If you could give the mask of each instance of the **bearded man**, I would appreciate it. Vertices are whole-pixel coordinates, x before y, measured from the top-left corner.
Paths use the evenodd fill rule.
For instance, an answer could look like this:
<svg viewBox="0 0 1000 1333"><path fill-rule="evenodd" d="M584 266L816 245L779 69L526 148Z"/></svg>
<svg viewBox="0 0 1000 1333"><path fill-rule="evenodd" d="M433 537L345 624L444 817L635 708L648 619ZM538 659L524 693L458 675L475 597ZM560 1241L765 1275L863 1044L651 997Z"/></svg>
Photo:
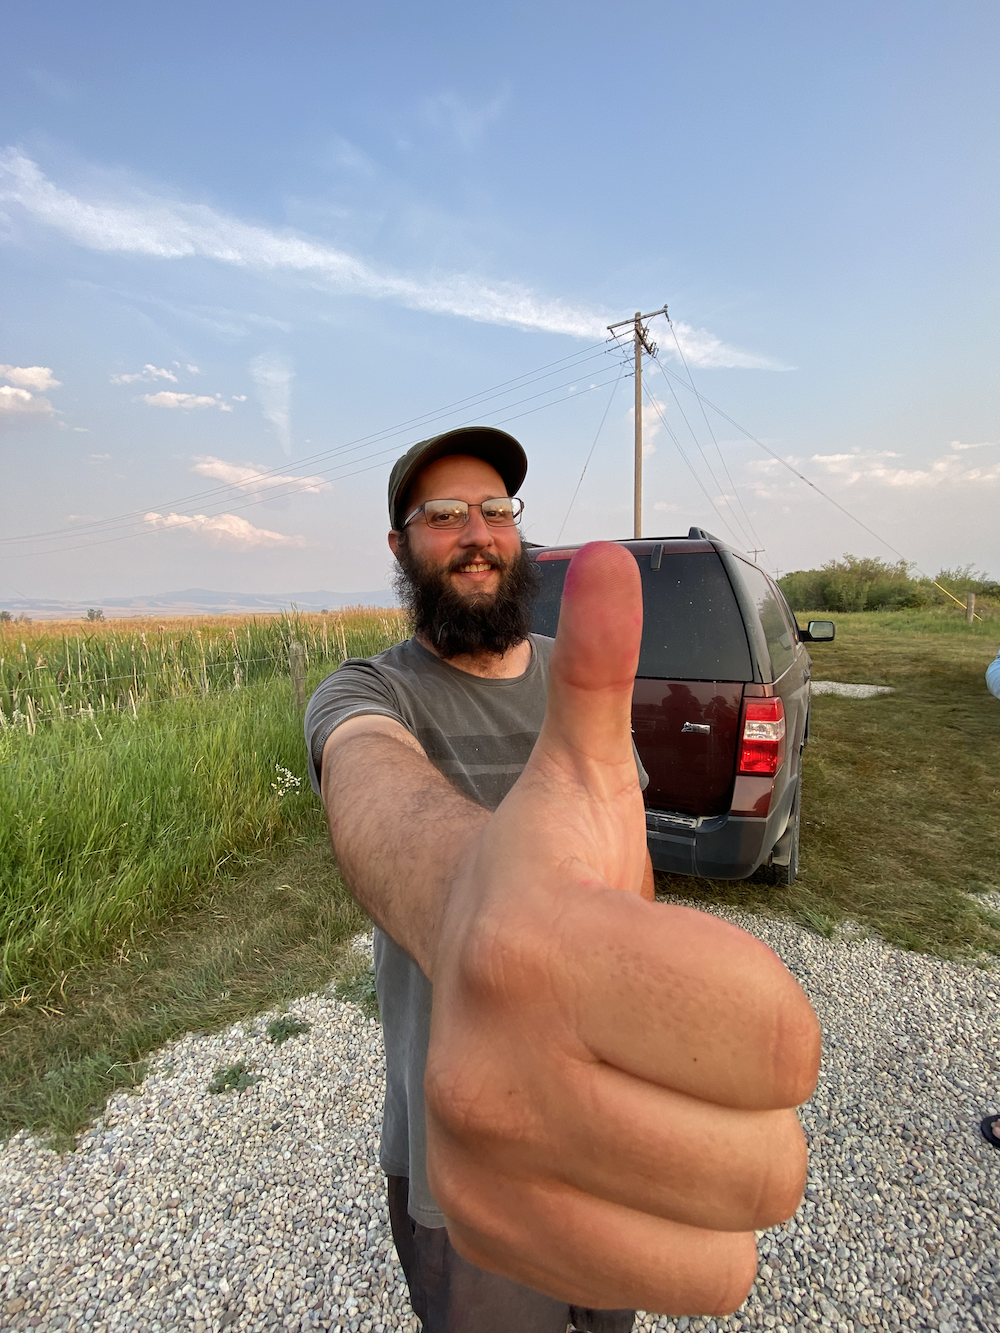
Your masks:
<svg viewBox="0 0 1000 1333"><path fill-rule="evenodd" d="M415 1311L429 1333L627 1333L637 1306L666 1313L720 1313L742 1303L755 1274L754 1232L791 1215L805 1182L805 1145L792 1109L811 1092L818 1066L818 1030L806 997L770 951L731 926L693 911L654 904L640 787L645 777L631 741L630 704L643 615L638 570L630 553L608 543L583 548L569 568L557 641L529 633L533 575L517 526L527 460L517 440L496 429L471 426L422 441L396 462L389 481L390 545L399 567L397 587L415 625L412 638L371 659L347 661L312 695L305 722L313 788L324 797L335 852L349 886L375 921L376 982L385 1040L387 1078L380 1160L386 1173L392 1231Z"/></svg>

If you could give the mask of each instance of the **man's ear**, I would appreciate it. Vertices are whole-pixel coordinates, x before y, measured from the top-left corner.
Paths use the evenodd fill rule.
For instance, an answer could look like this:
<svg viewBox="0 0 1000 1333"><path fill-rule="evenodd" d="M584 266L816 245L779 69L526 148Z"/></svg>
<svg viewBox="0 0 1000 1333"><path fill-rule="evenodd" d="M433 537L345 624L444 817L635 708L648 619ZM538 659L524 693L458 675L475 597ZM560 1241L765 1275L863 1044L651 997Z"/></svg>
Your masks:
<svg viewBox="0 0 1000 1333"><path fill-rule="evenodd" d="M391 530L388 534L388 544L393 555L397 556L400 537L400 533L396 530Z"/></svg>

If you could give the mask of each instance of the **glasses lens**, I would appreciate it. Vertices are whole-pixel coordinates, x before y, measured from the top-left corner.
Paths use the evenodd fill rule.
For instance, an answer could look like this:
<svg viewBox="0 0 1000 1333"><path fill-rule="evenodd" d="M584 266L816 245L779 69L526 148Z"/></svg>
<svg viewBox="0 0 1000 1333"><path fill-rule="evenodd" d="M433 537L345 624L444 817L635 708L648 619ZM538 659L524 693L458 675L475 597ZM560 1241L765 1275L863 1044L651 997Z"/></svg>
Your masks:
<svg viewBox="0 0 1000 1333"><path fill-rule="evenodd" d="M463 526L468 518L469 508L467 502L456 500L436 500L424 502L424 515L425 521L429 527L437 529L445 529Z"/></svg>
<svg viewBox="0 0 1000 1333"><path fill-rule="evenodd" d="M489 500L483 502L481 508L484 521L488 524L496 526L505 526L512 525L516 518L516 502L509 498L505 497Z"/></svg>

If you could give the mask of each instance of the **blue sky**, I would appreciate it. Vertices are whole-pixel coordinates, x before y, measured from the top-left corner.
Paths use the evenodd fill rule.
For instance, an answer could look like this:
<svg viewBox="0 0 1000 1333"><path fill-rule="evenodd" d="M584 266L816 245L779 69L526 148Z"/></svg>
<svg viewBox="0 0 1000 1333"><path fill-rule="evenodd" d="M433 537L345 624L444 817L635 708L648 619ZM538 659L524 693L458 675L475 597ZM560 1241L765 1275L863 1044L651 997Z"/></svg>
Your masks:
<svg viewBox="0 0 1000 1333"><path fill-rule="evenodd" d="M539 542L630 534L632 382L602 341L605 324L668 302L674 327L654 321L662 366L647 366L645 531L664 535L696 524L763 551L771 569L805 568L848 551L892 557L891 550L844 516L689 392L674 333L699 391L926 571L972 563L1000 576L1000 393L998 389L998 8L992 3L659 3L640 13L597 4L319 4L38 4L8 14L3 59L2 232L6 281L0 397L5 422L0 493L0 595L97 598L196 586L242 591L369 590L386 581L385 482L393 457L415 439L463 421L504 422L529 449L525 533Z"/></svg>

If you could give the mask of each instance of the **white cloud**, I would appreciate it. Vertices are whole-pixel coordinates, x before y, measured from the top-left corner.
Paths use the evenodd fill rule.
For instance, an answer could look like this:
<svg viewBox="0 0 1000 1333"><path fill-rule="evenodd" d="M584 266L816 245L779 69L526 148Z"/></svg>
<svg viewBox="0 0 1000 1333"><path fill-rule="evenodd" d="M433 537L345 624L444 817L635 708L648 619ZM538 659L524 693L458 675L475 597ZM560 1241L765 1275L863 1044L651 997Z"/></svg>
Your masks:
<svg viewBox="0 0 1000 1333"><path fill-rule="evenodd" d="M255 527L242 517L232 514L223 514L212 516L200 515L162 514L151 512L144 515L144 521L153 529L184 529L206 537L211 544L245 550L257 547L291 546L300 547L306 544L303 536L288 536L268 530Z"/></svg>
<svg viewBox="0 0 1000 1333"><path fill-rule="evenodd" d="M250 370L265 417L273 426L284 455L290 456L292 451L290 423L290 387L294 372L283 357L261 353L250 362Z"/></svg>
<svg viewBox="0 0 1000 1333"><path fill-rule="evenodd" d="M90 428L86 428L77 426L72 428L74 432L79 433L91 433Z"/></svg>
<svg viewBox="0 0 1000 1333"><path fill-rule="evenodd" d="M953 441L949 444L951 449L957 451L963 451L986 448L993 448L997 447L997 442L964 443L957 441Z"/></svg>
<svg viewBox="0 0 1000 1333"><path fill-rule="evenodd" d="M887 461L902 458L901 453L890 451L870 451L863 453L844 453L812 456L811 461L820 465L824 471L851 486L861 482L899 488L925 489L946 486L979 486L1000 481L1000 461L985 467L969 466L968 462L955 453L945 454L929 463L926 467L910 469L894 465Z"/></svg>
<svg viewBox="0 0 1000 1333"><path fill-rule="evenodd" d="M231 395L232 401L239 402L245 402L247 399L247 395Z"/></svg>
<svg viewBox="0 0 1000 1333"><path fill-rule="evenodd" d="M186 368L189 373L196 374L201 374L199 367L190 364L186 364Z"/></svg>
<svg viewBox="0 0 1000 1333"><path fill-rule="evenodd" d="M0 387L0 415L12 426L28 426L55 419L57 414L53 405L47 398L37 397L26 389L5 385Z"/></svg>
<svg viewBox="0 0 1000 1333"><path fill-rule="evenodd" d="M96 464L110 461L111 457L110 453L91 453L89 456L89 462Z"/></svg>
<svg viewBox="0 0 1000 1333"><path fill-rule="evenodd" d="M38 366L26 367L21 367L5 364L0 364L0 376L11 384L21 388L41 392L60 387L61 383L53 377L51 368Z"/></svg>
<svg viewBox="0 0 1000 1333"><path fill-rule="evenodd" d="M330 482L319 476L305 476L285 475L270 473L264 465L235 464L210 456L197 456L191 470L199 475L218 480L248 492L258 492L280 487L284 490L313 494L330 489Z"/></svg>
<svg viewBox="0 0 1000 1333"><path fill-rule="evenodd" d="M141 395L140 400L153 407L190 410L212 408L217 408L224 412L232 412L233 408L219 398L205 395L168 391L161 391L154 394Z"/></svg>
<svg viewBox="0 0 1000 1333"><path fill-rule="evenodd" d="M177 376L167 369L159 368L147 363L140 372L110 376L110 382L119 385L134 383L140 381L153 382L157 379L163 379L178 384Z"/></svg>
<svg viewBox="0 0 1000 1333"><path fill-rule="evenodd" d="M605 338L611 314L541 297L523 285L462 274L413 277L380 268L332 246L289 231L277 231L227 216L205 205L184 203L134 191L129 199L93 202L79 198L48 180L34 161L12 148L0 155L1 198L23 209L35 221L52 227L83 247L103 252L136 254L163 259L199 257L262 273L290 272L307 275L329 290L393 301L410 309L460 317L483 323L542 331L595 341ZM697 367L779 368L775 362L728 346L709 332L674 322L690 365Z"/></svg>
<svg viewBox="0 0 1000 1333"><path fill-rule="evenodd" d="M474 105L452 92L447 92L425 99L422 106L423 117L430 124L451 133L465 149L472 149L482 137L487 127L500 116L509 98L509 88L487 103Z"/></svg>

